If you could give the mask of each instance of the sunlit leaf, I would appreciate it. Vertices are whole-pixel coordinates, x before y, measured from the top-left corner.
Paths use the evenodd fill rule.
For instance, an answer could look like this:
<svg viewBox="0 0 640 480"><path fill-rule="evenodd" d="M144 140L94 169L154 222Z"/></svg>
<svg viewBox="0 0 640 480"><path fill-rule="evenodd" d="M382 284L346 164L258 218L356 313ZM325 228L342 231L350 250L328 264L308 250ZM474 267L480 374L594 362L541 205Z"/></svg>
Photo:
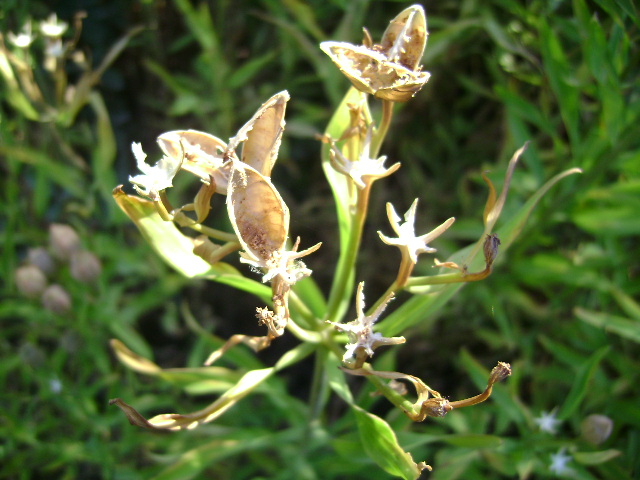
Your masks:
<svg viewBox="0 0 640 480"><path fill-rule="evenodd" d="M409 453L404 451L398 442L394 432L387 422L379 417L353 405L353 411L356 416L361 441L368 455L383 469L388 473L397 477L413 480L419 478L422 470L429 467L422 462L416 465Z"/></svg>

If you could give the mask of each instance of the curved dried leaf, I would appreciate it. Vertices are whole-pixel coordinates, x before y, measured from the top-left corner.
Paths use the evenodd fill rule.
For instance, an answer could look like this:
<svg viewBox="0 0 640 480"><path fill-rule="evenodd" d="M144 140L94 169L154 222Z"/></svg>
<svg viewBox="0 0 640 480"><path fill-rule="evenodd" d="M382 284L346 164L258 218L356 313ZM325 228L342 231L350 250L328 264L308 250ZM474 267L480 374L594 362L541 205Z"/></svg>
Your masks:
<svg viewBox="0 0 640 480"><path fill-rule="evenodd" d="M289 210L274 186L269 180L254 169L239 162L235 162L231 174L227 203L230 220L245 251L259 261L269 261L273 256L274 252L284 250L289 228Z"/></svg>

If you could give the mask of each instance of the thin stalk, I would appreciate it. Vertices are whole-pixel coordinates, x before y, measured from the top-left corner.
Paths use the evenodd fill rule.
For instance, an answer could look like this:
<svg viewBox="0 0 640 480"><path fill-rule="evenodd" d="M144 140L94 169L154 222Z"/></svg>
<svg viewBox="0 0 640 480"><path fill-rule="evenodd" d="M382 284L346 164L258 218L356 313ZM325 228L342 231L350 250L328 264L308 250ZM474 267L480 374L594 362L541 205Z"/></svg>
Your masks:
<svg viewBox="0 0 640 480"><path fill-rule="evenodd" d="M479 281L484 279L489 276L492 271L492 267L488 266L483 271L475 273L464 273L458 272L454 273L431 276L415 277L409 278L406 284L407 287L411 287L433 285L440 284L463 283Z"/></svg>
<svg viewBox="0 0 640 480"><path fill-rule="evenodd" d="M208 236L212 238L227 242L234 242L239 243L237 235L208 227L201 224L195 223L196 224L185 225L193 230Z"/></svg>
<svg viewBox="0 0 640 480"><path fill-rule="evenodd" d="M387 100L382 100L382 115L379 127L378 127L372 140L370 154L371 158L377 158L382 144L387 134L393 115L394 102Z"/></svg>
<svg viewBox="0 0 640 480"><path fill-rule="evenodd" d="M351 226L347 247L339 259L335 277L329 297L327 312L325 319L339 322L342 318L337 318L343 301L347 300L351 295L352 283L354 275L354 270L361 239L363 228L367 213L370 189L370 183L362 190L358 190L357 204L355 213L352 217Z"/></svg>

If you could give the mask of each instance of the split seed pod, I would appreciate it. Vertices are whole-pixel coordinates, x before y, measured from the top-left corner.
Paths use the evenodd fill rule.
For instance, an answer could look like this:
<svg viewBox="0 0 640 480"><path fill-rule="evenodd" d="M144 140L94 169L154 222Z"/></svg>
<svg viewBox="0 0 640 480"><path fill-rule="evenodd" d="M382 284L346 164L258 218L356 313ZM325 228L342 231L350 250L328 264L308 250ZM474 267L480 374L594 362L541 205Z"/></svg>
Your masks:
<svg viewBox="0 0 640 480"><path fill-rule="evenodd" d="M157 141L164 153L168 156L174 158L179 158L184 150L184 159L180 168L198 177L206 184L210 184L210 178L213 177L217 193L226 194L228 179L230 171L230 164L224 157L224 153L227 149L227 144L219 138L204 132L193 130L177 130L164 133L158 137Z"/></svg>
<svg viewBox="0 0 640 480"><path fill-rule="evenodd" d="M269 177L277 158L285 123L284 118L287 103L290 97L286 90L276 94L263 104L254 115L238 132L230 141L226 151L233 152L243 142L241 160L265 177Z"/></svg>
<svg viewBox="0 0 640 480"><path fill-rule="evenodd" d="M228 215L244 251L242 255L244 261L258 268L270 270L276 266L278 252L284 251L289 229L289 210L275 187L269 179L250 166L235 160L230 176L227 201Z"/></svg>
<svg viewBox="0 0 640 480"><path fill-rule="evenodd" d="M359 46L344 42L322 42L320 47L332 60L358 90L382 99L397 102L405 102L414 96L430 78L429 72L422 72L419 65L426 43L427 31L424 10L419 4L406 9L393 19L384 34L380 45L369 45L369 36L365 40L365 45Z"/></svg>

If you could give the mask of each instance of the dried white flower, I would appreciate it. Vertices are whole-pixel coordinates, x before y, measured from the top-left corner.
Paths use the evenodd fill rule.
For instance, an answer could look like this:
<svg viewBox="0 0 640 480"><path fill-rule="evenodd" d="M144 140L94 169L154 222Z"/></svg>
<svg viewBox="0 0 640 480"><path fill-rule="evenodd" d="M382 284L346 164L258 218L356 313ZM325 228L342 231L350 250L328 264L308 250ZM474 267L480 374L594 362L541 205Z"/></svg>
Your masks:
<svg viewBox="0 0 640 480"><path fill-rule="evenodd" d="M373 326L385 309L388 304L393 298L393 293L389 294L370 316L365 315L364 308L364 282L360 282L358 286L356 297L356 302L357 318L349 323L343 324L327 321L331 324L340 332L347 333L350 343L345 346L346 351L343 357L343 362L349 363L355 356L358 349L362 349L369 356L373 356L375 349L382 345L392 345L404 343L405 341L404 337L394 337L388 338L377 332L373 332Z"/></svg>
<svg viewBox="0 0 640 480"><path fill-rule="evenodd" d="M129 176L129 181L134 184L134 188L142 195L146 196L154 200L158 199L159 191L172 187L172 180L180 168L181 163L181 159L173 157L165 156L152 167L144 161L147 156L143 151L140 143L132 143L132 150L136 159L138 168L142 173L141 175Z"/></svg>

